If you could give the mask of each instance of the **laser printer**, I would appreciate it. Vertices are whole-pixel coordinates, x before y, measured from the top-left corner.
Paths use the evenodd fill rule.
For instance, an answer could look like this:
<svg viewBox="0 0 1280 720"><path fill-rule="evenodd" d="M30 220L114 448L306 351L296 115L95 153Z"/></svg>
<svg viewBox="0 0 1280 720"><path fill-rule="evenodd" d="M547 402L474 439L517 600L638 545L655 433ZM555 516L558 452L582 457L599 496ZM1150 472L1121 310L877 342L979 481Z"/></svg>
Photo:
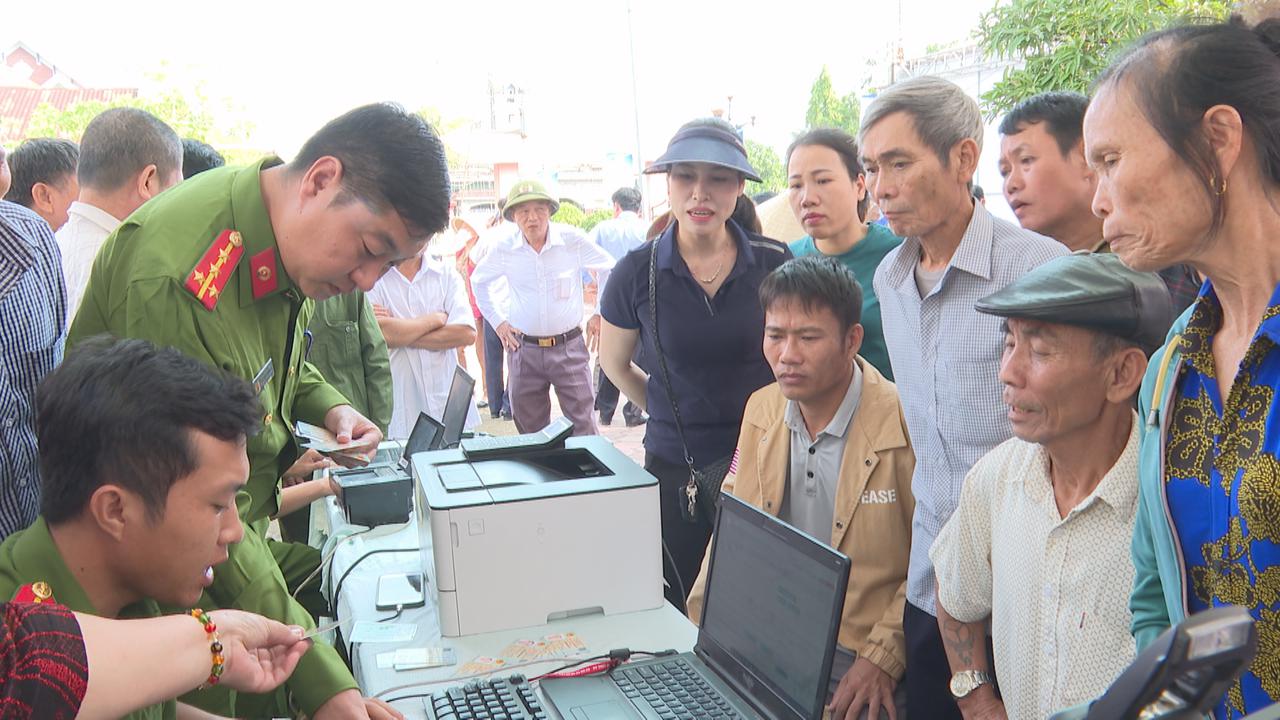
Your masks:
<svg viewBox="0 0 1280 720"><path fill-rule="evenodd" d="M448 637L542 625L551 620L587 613L617 614L656 608L663 603L658 480L600 436L570 437L553 447L530 447L468 457L466 447L414 454L411 462L424 573L435 578L441 633Z"/></svg>

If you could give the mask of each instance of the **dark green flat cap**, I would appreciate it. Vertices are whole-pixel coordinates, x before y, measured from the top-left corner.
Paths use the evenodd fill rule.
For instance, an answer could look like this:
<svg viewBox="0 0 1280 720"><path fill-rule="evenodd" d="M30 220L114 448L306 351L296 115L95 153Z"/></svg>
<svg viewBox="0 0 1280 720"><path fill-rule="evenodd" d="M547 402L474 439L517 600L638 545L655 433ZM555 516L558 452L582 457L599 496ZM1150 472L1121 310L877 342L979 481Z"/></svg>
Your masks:
<svg viewBox="0 0 1280 720"><path fill-rule="evenodd" d="M1018 318L1083 327L1131 340L1150 353L1162 344L1174 319L1169 292L1163 280L1155 273L1135 271L1125 266L1115 254L1081 252L1057 258L1034 269L1016 281L977 302L974 308L979 312L996 316Z"/></svg>

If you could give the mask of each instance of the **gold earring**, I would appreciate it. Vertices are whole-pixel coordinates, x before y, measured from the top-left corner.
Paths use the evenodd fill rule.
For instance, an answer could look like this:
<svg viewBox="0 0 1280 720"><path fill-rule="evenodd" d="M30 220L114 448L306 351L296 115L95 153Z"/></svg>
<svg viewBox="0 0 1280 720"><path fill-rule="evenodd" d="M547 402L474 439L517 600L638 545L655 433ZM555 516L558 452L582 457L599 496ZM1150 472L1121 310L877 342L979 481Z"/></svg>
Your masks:
<svg viewBox="0 0 1280 720"><path fill-rule="evenodd" d="M1224 196L1227 191L1227 181L1224 175L1222 179L1220 187L1216 175L1217 174L1211 174L1210 183L1211 187L1217 196L1220 197Z"/></svg>

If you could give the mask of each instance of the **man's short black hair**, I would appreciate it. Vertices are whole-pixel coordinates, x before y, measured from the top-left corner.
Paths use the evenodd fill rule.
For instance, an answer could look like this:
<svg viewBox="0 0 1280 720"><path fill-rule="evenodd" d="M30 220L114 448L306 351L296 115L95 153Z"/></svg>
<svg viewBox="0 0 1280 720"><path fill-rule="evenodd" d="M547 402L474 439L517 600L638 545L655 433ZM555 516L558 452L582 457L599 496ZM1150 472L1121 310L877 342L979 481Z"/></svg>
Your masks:
<svg viewBox="0 0 1280 720"><path fill-rule="evenodd" d="M24 141L8 157L11 174L12 184L4 199L31 209L34 203L32 189L38 183L55 186L75 176L79 159L79 147L70 140L51 138L36 138Z"/></svg>
<svg viewBox="0 0 1280 720"><path fill-rule="evenodd" d="M183 153L180 138L168 125L150 113L137 108L119 107L105 110L88 123L81 140L78 178L81 186L106 191L116 190L130 181L148 165L155 165L159 176L166 179L181 168Z"/></svg>
<svg viewBox="0 0 1280 720"><path fill-rule="evenodd" d="M183 154L183 178L187 179L204 171L224 166L225 158L215 149L210 145L194 138L182 138Z"/></svg>
<svg viewBox="0 0 1280 720"><path fill-rule="evenodd" d="M1003 118L999 127L1000 134L1006 136L1020 133L1029 125L1044 122L1048 133L1055 138L1061 153L1065 156L1082 138L1084 116L1088 106L1088 97L1075 92L1054 91L1037 94L1021 101Z"/></svg>
<svg viewBox="0 0 1280 720"><path fill-rule="evenodd" d="M117 339L104 335L81 342L41 384L37 396L37 427L42 488L41 513L50 524L65 522L82 513L96 489L106 484L118 485L140 495L153 519L162 516L170 486L197 469L191 432L199 430L223 441L239 441L259 431L261 407L250 383L210 367L172 347L159 347L143 339Z"/></svg>
<svg viewBox="0 0 1280 720"><path fill-rule="evenodd" d="M975 200L981 201L985 199L985 192L981 185L972 182L971 187L971 194Z"/></svg>
<svg viewBox="0 0 1280 720"><path fill-rule="evenodd" d="M623 187L615 191L611 197L612 202L620 207L623 211L634 212L639 212L641 205L641 193L636 189L629 187Z"/></svg>
<svg viewBox="0 0 1280 720"><path fill-rule="evenodd" d="M377 210L390 209L395 211L415 235L428 236L444 229L449 219L450 184L444 146L437 132L420 116L391 103L376 103L357 108L329 122L307 141L289 165L295 173L303 173L322 157L331 156L340 160L343 169L341 201L359 200Z"/></svg>
<svg viewBox="0 0 1280 720"><path fill-rule="evenodd" d="M810 255L791 260L778 267L762 281L759 291L760 306L766 311L779 302L800 302L807 312L818 308L828 308L840 322L841 333L845 333L854 325L860 323L863 300L862 290L852 271L835 258L817 255Z"/></svg>

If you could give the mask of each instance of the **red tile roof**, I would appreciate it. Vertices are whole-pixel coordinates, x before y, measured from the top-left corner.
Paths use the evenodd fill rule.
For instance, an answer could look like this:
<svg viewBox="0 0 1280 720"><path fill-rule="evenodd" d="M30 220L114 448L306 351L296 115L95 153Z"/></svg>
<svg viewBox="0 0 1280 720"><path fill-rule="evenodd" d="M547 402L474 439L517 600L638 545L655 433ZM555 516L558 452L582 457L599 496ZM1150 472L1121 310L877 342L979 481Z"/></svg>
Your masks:
<svg viewBox="0 0 1280 720"><path fill-rule="evenodd" d="M135 97L139 94L137 88L85 89L9 87L0 87L0 142L11 142L25 137L31 116L40 104L48 103L59 110L64 110L73 104L85 101L96 101L109 102L120 97Z"/></svg>

